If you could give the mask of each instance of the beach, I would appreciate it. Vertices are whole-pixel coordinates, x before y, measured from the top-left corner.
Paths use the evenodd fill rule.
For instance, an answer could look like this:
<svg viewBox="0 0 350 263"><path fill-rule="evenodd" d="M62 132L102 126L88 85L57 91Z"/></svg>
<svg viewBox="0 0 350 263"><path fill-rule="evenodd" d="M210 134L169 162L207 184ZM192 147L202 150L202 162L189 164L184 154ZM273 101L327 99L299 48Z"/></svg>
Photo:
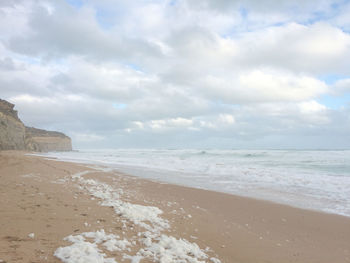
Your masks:
<svg viewBox="0 0 350 263"><path fill-rule="evenodd" d="M0 155L0 203L0 262L72 262L79 257L88 256L96 262L194 262L224 262L228 263L243 262L309 262L350 262L350 217L307 210L255 199L141 179L106 168L85 164L78 164L46 159L42 157L25 155L29 152L11 151L2 151Z"/></svg>

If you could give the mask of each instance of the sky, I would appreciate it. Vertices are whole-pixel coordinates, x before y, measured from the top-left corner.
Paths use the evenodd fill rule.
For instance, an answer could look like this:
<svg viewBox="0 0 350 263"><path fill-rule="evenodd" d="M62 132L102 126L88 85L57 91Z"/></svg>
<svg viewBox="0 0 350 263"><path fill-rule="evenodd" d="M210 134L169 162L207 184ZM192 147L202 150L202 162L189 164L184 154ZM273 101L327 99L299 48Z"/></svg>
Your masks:
<svg viewBox="0 0 350 263"><path fill-rule="evenodd" d="M111 0L0 0L0 97L14 103L21 119L28 126L60 131L71 136L74 149L115 148L160 148L291 149L342 149L350 147L350 0L244 0L137 0L133 1Z"/></svg>

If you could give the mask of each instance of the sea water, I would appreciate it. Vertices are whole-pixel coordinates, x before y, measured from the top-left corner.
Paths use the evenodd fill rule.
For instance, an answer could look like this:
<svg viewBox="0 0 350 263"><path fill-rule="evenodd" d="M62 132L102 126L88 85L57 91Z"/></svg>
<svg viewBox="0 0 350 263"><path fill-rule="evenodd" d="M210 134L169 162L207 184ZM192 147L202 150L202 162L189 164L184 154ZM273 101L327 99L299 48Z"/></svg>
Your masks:
<svg viewBox="0 0 350 263"><path fill-rule="evenodd" d="M165 150L153 149L119 149L115 150L95 150L71 152L52 152L43 155L50 157L54 157L60 160L96 164L110 167L125 173L140 177L154 180L239 195L268 200L279 203L287 204L298 207L350 216L350 150L217 150L211 149L201 150L195 149L175 150L169 149Z"/></svg>

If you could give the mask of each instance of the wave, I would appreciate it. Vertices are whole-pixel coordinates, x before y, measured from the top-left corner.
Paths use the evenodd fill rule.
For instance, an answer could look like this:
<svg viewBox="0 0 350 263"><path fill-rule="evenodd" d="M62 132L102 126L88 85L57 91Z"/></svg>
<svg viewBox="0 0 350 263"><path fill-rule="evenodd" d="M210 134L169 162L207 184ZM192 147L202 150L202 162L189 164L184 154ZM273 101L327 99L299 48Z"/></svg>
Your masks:
<svg viewBox="0 0 350 263"><path fill-rule="evenodd" d="M349 198L350 180L350 151L323 151L267 150L257 150L179 149L164 150L154 149L119 149L117 150L107 150L55 153L50 153L45 155L68 161L101 164L141 177L167 182L229 193L266 199L277 202L284 202L292 205L350 215L350 202Z"/></svg>

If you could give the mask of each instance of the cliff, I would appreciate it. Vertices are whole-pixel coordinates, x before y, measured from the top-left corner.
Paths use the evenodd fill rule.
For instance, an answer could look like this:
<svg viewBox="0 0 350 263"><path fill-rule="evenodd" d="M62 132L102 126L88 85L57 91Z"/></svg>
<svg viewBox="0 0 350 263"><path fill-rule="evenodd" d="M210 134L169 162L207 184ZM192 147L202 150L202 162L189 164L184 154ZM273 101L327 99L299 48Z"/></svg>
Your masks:
<svg viewBox="0 0 350 263"><path fill-rule="evenodd" d="M51 151L68 151L72 150L71 139L62 133L53 131L48 131L25 126L19 118L16 110L14 110L14 105L4 100L0 99L0 150L25 150L42 152Z"/></svg>
<svg viewBox="0 0 350 263"><path fill-rule="evenodd" d="M62 133L53 131L48 131L31 127L26 127L25 146L27 150L36 151L68 151L72 150L71 139L67 136Z"/></svg>
<svg viewBox="0 0 350 263"><path fill-rule="evenodd" d="M25 149L24 139L25 137L25 127L18 117L17 112L13 109L15 105L0 99L0 150L6 150Z"/></svg>

